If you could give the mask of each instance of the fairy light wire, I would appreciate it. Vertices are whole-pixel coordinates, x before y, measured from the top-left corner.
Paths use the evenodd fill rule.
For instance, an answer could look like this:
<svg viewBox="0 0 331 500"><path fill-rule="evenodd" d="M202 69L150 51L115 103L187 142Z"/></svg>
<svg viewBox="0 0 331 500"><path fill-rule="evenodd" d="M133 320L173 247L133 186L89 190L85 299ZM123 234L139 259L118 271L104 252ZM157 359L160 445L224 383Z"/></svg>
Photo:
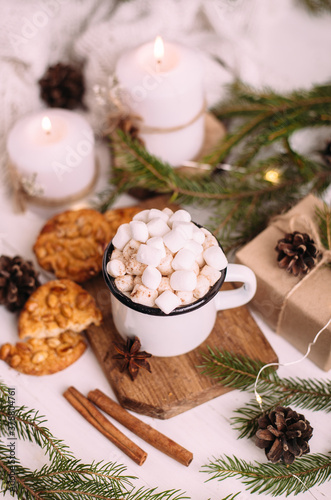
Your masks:
<svg viewBox="0 0 331 500"><path fill-rule="evenodd" d="M329 326L331 322L331 317L328 322L320 329L311 343L309 343L307 350L304 356L297 360L291 362L285 363L270 363L263 366L259 371L255 381L254 390L256 400L260 407L261 411L263 411L262 403L263 401L261 395L257 392L257 387L260 376L263 370L268 367L275 366L288 366L296 364L301 362L306 359L309 354L312 347L317 341L319 337L325 329ZM308 494L309 493L316 500L318 500L313 493L309 490L301 479L294 473L290 472L291 475L300 482Z"/></svg>
<svg viewBox="0 0 331 500"><path fill-rule="evenodd" d="M285 363L270 363L263 366L259 371L256 378L254 386L254 392L256 400L259 405L261 410L263 411L262 403L262 399L261 395L257 391L258 382L262 371L268 367L276 366L279 367L284 367L296 364L301 362L306 359L309 354L312 347L317 341L319 337L325 329L329 326L331 322L331 317L326 324L320 329L311 343L309 343L306 353L303 357L291 362Z"/></svg>

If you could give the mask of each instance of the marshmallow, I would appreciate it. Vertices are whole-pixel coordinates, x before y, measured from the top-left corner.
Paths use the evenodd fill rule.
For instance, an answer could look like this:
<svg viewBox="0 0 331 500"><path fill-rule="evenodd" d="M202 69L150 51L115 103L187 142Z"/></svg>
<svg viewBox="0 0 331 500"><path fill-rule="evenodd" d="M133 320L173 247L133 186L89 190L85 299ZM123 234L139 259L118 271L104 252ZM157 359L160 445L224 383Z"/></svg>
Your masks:
<svg viewBox="0 0 331 500"><path fill-rule="evenodd" d="M162 276L159 270L154 267L150 266L147 266L142 275L142 283L148 288L155 290L157 289L161 281Z"/></svg>
<svg viewBox="0 0 331 500"><path fill-rule="evenodd" d="M164 275L161 279L160 283L157 289L159 295L166 290L168 290L173 291L170 285L170 278L165 276Z"/></svg>
<svg viewBox="0 0 331 500"><path fill-rule="evenodd" d="M172 263L173 259L173 255L172 254L168 248L166 248L166 254L164 258L163 257L160 263L157 267L163 276L167 276L173 272Z"/></svg>
<svg viewBox="0 0 331 500"><path fill-rule="evenodd" d="M137 261L136 256L138 254L134 254L126 264L126 270L128 274L137 275L141 276L146 267L146 265L142 263Z"/></svg>
<svg viewBox="0 0 331 500"><path fill-rule="evenodd" d="M193 293L194 298L198 299L203 297L209 290L210 286L210 283L206 276L200 274L197 278L197 285Z"/></svg>
<svg viewBox="0 0 331 500"><path fill-rule="evenodd" d="M172 229L177 229L183 234L184 238L189 240L192 239L193 234L193 230L194 224L190 222L178 221L174 221L172 225Z"/></svg>
<svg viewBox="0 0 331 500"><path fill-rule="evenodd" d="M142 221L146 223L148 222L148 218L150 210L148 209L141 211L134 215L132 219L134 221Z"/></svg>
<svg viewBox="0 0 331 500"><path fill-rule="evenodd" d="M134 284L133 288L136 285L141 285L142 283L142 278L141 276L143 275L134 275L133 278L133 286Z"/></svg>
<svg viewBox="0 0 331 500"><path fill-rule="evenodd" d="M166 222L168 221L169 217L165 212L158 209L150 209L149 212L148 217L148 221L149 221L155 218L160 218Z"/></svg>
<svg viewBox="0 0 331 500"><path fill-rule="evenodd" d="M136 303L138 303L144 305L153 307L155 303L155 299L157 298L158 294L157 290L152 290L148 288L143 285L136 285L131 293L131 300Z"/></svg>
<svg viewBox="0 0 331 500"><path fill-rule="evenodd" d="M126 273L126 267L124 263L122 261L117 259L112 259L114 260L110 260L107 264L107 270L108 274L115 278L119 276L124 276Z"/></svg>
<svg viewBox="0 0 331 500"><path fill-rule="evenodd" d="M156 237L152 237L147 240L146 244L159 249L162 253L162 257L163 259L166 255L166 250L163 242L163 238L158 236L154 236Z"/></svg>
<svg viewBox="0 0 331 500"><path fill-rule="evenodd" d="M206 264L216 269L221 270L227 267L228 262L226 257L224 253L220 247L218 246L211 246L206 249L203 253L204 261L205 259Z"/></svg>
<svg viewBox="0 0 331 500"><path fill-rule="evenodd" d="M116 259L121 260L123 261L124 259L122 251L121 251L117 249L115 247L113 251L112 251L110 259L112 260Z"/></svg>
<svg viewBox="0 0 331 500"><path fill-rule="evenodd" d="M175 292L180 301L181 301L181 305L186 305L192 303L194 300L192 291L177 291Z"/></svg>
<svg viewBox="0 0 331 500"><path fill-rule="evenodd" d="M166 207L161 211L164 212L169 217L174 213L173 210L168 207Z"/></svg>
<svg viewBox="0 0 331 500"><path fill-rule="evenodd" d="M115 278L115 284L118 289L122 292L129 292L133 289L134 285L134 279L133 275L129 275L127 274L124 276L120 276Z"/></svg>
<svg viewBox="0 0 331 500"><path fill-rule="evenodd" d="M191 221L191 217L190 213L185 210L181 209L173 213L169 218L169 225L173 225L171 224L175 221L180 221L189 222Z"/></svg>
<svg viewBox="0 0 331 500"><path fill-rule="evenodd" d="M179 270L173 272L170 278L170 284L173 289L177 291L193 291L196 287L197 281L197 277L194 271L184 270Z"/></svg>
<svg viewBox="0 0 331 500"><path fill-rule="evenodd" d="M195 225L194 224L192 239L198 243L202 245L203 244L205 239L205 235L203 231L198 227Z"/></svg>
<svg viewBox="0 0 331 500"><path fill-rule="evenodd" d="M112 240L113 246L119 250L123 250L124 247L128 242L131 238L130 224L126 223L124 224L123 224L118 228L116 233Z"/></svg>
<svg viewBox="0 0 331 500"><path fill-rule="evenodd" d="M132 236L132 238L142 243L146 242L149 236L149 234L147 226L143 221L134 220L129 223Z"/></svg>
<svg viewBox="0 0 331 500"><path fill-rule="evenodd" d="M195 256L199 256L200 253L201 255L203 251L203 247L202 244L200 244L193 239L190 239L186 241L184 245L184 248L189 250L194 253Z"/></svg>
<svg viewBox="0 0 331 500"><path fill-rule="evenodd" d="M147 223L147 227L149 232L150 237L161 236L163 236L170 231L170 229L168 225L162 218L158 217L152 219Z"/></svg>
<svg viewBox="0 0 331 500"><path fill-rule="evenodd" d="M203 259L203 255L202 253L196 256L196 262L200 268L204 266L205 264L204 257Z"/></svg>
<svg viewBox="0 0 331 500"><path fill-rule="evenodd" d="M135 254L136 254L139 248L140 244L139 242L133 239L131 239L125 246L123 249L122 255L125 260L129 260Z"/></svg>
<svg viewBox="0 0 331 500"><path fill-rule="evenodd" d="M169 250L173 253L175 253L179 251L184 245L186 240L185 239L181 232L175 229L168 232L168 233L163 236L163 239L164 243Z"/></svg>
<svg viewBox="0 0 331 500"><path fill-rule="evenodd" d="M166 208L161 211L157 209L144 210L135 215L130 223L120 225L113 239L114 248L107 266L108 273L115 278L115 284L119 291L130 298L134 302L153 307L158 306L164 313L168 314L178 306L189 304L203 297L221 276L220 269L224 269L227 265L227 260L215 237L207 229L198 227L191 220L190 214L185 210L178 210L174 213L170 208Z"/></svg>
<svg viewBox="0 0 331 500"><path fill-rule="evenodd" d="M162 251L157 248L145 244L141 244L136 255L136 260L141 263L144 264L154 266L152 267L156 267L160 264L162 257Z"/></svg>
<svg viewBox="0 0 331 500"><path fill-rule="evenodd" d="M172 264L172 268L175 270L192 270L194 266L195 262L195 257L194 253L189 250L182 248L182 249L178 251L178 252L173 259Z"/></svg>
<svg viewBox="0 0 331 500"><path fill-rule="evenodd" d="M200 269L199 264L195 261L192 269L196 275L197 277L200 273Z"/></svg>
<svg viewBox="0 0 331 500"><path fill-rule="evenodd" d="M204 228L201 228L201 230L205 235L205 239L203 243L203 246L204 250L208 248L213 245L218 246L218 242L216 238L213 236L211 232Z"/></svg>
<svg viewBox="0 0 331 500"><path fill-rule="evenodd" d="M177 307L181 304L180 298L176 296L172 291L166 290L160 295L156 298L155 303L165 314L168 314Z"/></svg>
<svg viewBox="0 0 331 500"><path fill-rule="evenodd" d="M200 274L200 275L205 276L208 280L210 284L212 287L221 276L221 272L207 265L206 265L201 269Z"/></svg>

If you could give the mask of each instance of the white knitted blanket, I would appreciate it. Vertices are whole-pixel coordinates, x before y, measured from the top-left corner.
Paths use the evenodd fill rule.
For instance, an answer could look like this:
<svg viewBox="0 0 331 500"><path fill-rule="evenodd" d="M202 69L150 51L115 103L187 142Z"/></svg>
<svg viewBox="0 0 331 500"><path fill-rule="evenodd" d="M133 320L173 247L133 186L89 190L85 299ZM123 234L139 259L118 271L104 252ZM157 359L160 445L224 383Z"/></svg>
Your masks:
<svg viewBox="0 0 331 500"><path fill-rule="evenodd" d="M123 50L153 39L160 34L166 39L179 41L201 52L204 67L205 85L208 104L212 104L224 96L225 85L238 77L248 83L259 87L267 85L277 90L286 91L330 80L331 15L311 16L294 0L135 0L127 1L105 0L0 0L1 23L0 36L0 100L1 104L0 135L0 162L2 173L6 162L6 135L15 121L26 113L44 106L39 97L38 79L42 76L48 65L63 62L85 61L84 72L87 84L86 101L89 107L87 118L96 130L101 112L92 90L94 84L104 85L113 71L117 58ZM220 58L224 64L216 62L214 56Z"/></svg>

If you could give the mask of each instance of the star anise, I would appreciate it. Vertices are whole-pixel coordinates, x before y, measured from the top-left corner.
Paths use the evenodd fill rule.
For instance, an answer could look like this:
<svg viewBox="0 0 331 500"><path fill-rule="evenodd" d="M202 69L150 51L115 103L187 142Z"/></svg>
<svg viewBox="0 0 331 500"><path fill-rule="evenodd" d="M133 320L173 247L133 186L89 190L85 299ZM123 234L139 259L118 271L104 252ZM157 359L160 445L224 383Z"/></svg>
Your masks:
<svg viewBox="0 0 331 500"><path fill-rule="evenodd" d="M146 360L153 355L144 351L140 351L141 345L139 338L136 335L133 339L128 337L126 343L113 342L115 348L118 354L114 355L113 359L121 360L121 364L120 371L122 372L127 368L132 380L135 380L138 374L139 368L143 368L151 372L150 363Z"/></svg>

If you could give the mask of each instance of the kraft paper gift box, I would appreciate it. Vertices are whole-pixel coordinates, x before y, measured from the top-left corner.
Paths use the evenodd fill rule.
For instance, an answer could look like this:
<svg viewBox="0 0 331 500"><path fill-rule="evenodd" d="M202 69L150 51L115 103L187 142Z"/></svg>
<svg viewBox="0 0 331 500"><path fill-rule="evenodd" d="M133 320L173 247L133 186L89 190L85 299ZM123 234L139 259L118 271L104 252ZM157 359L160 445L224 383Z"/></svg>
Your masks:
<svg viewBox="0 0 331 500"><path fill-rule="evenodd" d="M283 238L285 233L296 231L305 232L316 241L316 234L318 230L315 212L317 206L323 208L323 202L310 194L290 210L285 216L281 216L273 222L253 240L237 252L235 261L249 267L255 272L257 280L257 292L251 303L253 309L259 312L268 325L286 339L301 352L305 354L310 343L314 340L315 336L327 323L331 316L331 268L325 264L331 262L330 252L322 248L322 259L318 261L316 266L306 275L295 277L284 269L279 268L275 248L279 239ZM309 358L318 366L327 372L331 367L331 324L320 335L317 341L311 348Z"/></svg>

